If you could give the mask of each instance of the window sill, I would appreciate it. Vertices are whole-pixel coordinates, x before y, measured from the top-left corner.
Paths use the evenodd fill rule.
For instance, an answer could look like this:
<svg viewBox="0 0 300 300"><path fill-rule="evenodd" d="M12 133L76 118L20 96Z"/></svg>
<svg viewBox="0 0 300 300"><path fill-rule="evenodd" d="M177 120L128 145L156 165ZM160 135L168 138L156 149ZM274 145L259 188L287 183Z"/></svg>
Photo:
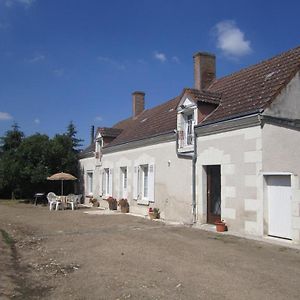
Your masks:
<svg viewBox="0 0 300 300"><path fill-rule="evenodd" d="M193 152L194 150L194 145L188 145L190 146L181 147L183 148L178 148L178 152Z"/></svg>
<svg viewBox="0 0 300 300"><path fill-rule="evenodd" d="M137 202L137 204L142 205L147 205L148 206L149 204L149 200L142 199L138 199Z"/></svg>

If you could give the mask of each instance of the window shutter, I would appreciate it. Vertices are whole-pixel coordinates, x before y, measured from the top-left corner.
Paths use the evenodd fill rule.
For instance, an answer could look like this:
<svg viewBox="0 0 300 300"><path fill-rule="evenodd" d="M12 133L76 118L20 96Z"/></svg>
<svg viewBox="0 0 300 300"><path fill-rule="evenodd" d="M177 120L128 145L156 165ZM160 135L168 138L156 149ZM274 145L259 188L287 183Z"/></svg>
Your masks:
<svg viewBox="0 0 300 300"><path fill-rule="evenodd" d="M104 168L101 172L101 177L102 175L101 181L101 185L100 192L102 195L103 197L104 195L104 191L105 193L104 189L105 185L105 179L104 175L105 177Z"/></svg>
<svg viewBox="0 0 300 300"><path fill-rule="evenodd" d="M133 199L137 200L138 196L138 166L134 166L133 175Z"/></svg>
<svg viewBox="0 0 300 300"><path fill-rule="evenodd" d="M109 169L109 189L108 193L111 197L113 193L113 169Z"/></svg>
<svg viewBox="0 0 300 300"><path fill-rule="evenodd" d="M149 164L149 171L148 186L149 200L150 202L154 202L155 200L155 165L153 164Z"/></svg>

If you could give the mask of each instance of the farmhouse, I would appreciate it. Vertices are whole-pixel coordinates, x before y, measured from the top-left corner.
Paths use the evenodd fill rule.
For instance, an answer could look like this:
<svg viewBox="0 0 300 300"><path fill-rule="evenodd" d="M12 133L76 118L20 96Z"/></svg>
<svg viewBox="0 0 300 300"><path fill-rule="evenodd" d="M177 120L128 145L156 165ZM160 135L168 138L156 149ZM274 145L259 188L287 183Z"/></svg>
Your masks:
<svg viewBox="0 0 300 300"><path fill-rule="evenodd" d="M296 243L300 243L300 158L300 46L272 58L222 78L216 78L216 57L209 53L198 53L194 55L194 88L184 88L181 94L170 100L150 109L145 109L145 93L137 91L132 94L133 115L109 128L98 128L90 146L81 153L80 163L82 170L84 194L103 199L110 196L129 199L130 211L137 214L146 215L149 207L159 207L162 219L189 224L212 224L217 220L224 219L228 225L229 231L260 236L268 235L291 240Z"/></svg>

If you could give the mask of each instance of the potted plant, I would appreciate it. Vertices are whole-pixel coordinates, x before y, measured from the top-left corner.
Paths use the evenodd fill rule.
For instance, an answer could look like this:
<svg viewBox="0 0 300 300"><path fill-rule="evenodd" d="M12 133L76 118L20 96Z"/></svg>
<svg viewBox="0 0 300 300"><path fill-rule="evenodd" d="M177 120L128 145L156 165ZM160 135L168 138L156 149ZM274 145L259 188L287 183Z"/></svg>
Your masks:
<svg viewBox="0 0 300 300"><path fill-rule="evenodd" d="M151 206L148 210L148 214L150 219L153 220L154 218L153 208L152 210Z"/></svg>
<svg viewBox="0 0 300 300"><path fill-rule="evenodd" d="M150 207L148 211L149 218L152 220L155 219L159 219L160 217L160 212L158 208L152 208Z"/></svg>
<svg viewBox="0 0 300 300"><path fill-rule="evenodd" d="M154 215L154 219L160 219L160 212L158 208L154 208L153 211Z"/></svg>
<svg viewBox="0 0 300 300"><path fill-rule="evenodd" d="M222 232L227 231L227 226L225 220L217 220L216 222L215 220L216 230L218 232Z"/></svg>
<svg viewBox="0 0 300 300"><path fill-rule="evenodd" d="M99 207L100 205L98 200L94 198L92 198L88 201L92 204L93 207Z"/></svg>
<svg viewBox="0 0 300 300"><path fill-rule="evenodd" d="M127 200L127 199L122 198L122 199L119 200L118 205L120 206L122 214L123 213L128 213L129 211L129 204Z"/></svg>
<svg viewBox="0 0 300 300"><path fill-rule="evenodd" d="M112 197L109 197L105 200L107 201L109 205L109 209L112 210L117 210L117 201L116 199Z"/></svg>

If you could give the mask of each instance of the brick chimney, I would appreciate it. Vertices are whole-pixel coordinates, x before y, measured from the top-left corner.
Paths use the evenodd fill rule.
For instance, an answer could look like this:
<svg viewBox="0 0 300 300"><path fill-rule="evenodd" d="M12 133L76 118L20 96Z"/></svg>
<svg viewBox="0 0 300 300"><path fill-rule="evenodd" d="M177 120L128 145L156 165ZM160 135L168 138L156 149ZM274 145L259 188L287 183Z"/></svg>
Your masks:
<svg viewBox="0 0 300 300"><path fill-rule="evenodd" d="M94 141L95 129L94 125L93 124L91 127L91 133L90 131L91 137L91 143L92 145Z"/></svg>
<svg viewBox="0 0 300 300"><path fill-rule="evenodd" d="M215 56L216 55L205 52L198 52L193 56L194 62L194 73L195 89L202 90L203 90L207 89L212 82L216 77L216 71Z"/></svg>
<svg viewBox="0 0 300 300"><path fill-rule="evenodd" d="M133 117L135 117L139 115L140 113L144 111L145 107L145 93L140 91L136 91L132 93L133 107Z"/></svg>

